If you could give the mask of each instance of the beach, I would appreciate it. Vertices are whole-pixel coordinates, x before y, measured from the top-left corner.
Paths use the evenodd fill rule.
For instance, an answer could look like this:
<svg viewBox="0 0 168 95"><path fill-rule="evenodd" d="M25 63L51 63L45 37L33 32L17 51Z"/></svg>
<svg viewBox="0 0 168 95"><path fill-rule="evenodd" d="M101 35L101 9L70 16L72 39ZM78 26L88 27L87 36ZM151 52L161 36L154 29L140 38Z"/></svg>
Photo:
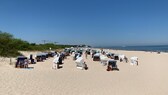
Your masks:
<svg viewBox="0 0 168 95"><path fill-rule="evenodd" d="M50 58L43 62L39 62L36 64L30 64L28 69L14 68L14 65L9 65L9 59L7 58L0 63L0 89L1 95L168 95L168 78L167 74L168 70L168 53L164 53L158 54L155 52L133 51L115 50L107 50L113 53L126 55L129 59L133 56L137 56L139 60L139 66L134 66L130 65L130 62L126 63L117 61L117 66L118 64L119 71L106 71L107 66L103 66L100 62L93 61L90 54L87 59L83 57L89 67L88 70L81 70L76 68L76 64L73 60L72 56L68 56L64 61L63 68L55 70L52 69L52 62L54 58ZM38 52L22 52L28 57L31 53L35 54ZM16 61L13 57L12 61L13 63Z"/></svg>

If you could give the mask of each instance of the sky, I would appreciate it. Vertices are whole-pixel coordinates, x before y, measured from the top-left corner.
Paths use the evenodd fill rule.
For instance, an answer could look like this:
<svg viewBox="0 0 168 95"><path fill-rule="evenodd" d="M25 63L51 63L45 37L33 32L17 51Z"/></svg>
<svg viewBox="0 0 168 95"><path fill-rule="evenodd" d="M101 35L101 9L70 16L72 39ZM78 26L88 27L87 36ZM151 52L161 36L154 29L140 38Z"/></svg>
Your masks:
<svg viewBox="0 0 168 95"><path fill-rule="evenodd" d="M114 46L137 45L157 45L168 44L168 5L168 1L164 0L0 0L0 31L7 32L13 34L16 38L20 38L24 40L28 41L32 43L42 43L44 39L50 42L57 42L60 44L85 44L93 46Z"/></svg>

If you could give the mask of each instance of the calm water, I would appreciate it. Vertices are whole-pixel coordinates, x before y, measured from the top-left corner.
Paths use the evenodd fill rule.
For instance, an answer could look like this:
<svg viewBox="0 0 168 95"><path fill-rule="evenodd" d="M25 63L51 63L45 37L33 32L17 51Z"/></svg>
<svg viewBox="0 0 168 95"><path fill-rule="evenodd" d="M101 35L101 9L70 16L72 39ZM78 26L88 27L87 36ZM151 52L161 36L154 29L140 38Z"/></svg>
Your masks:
<svg viewBox="0 0 168 95"><path fill-rule="evenodd" d="M159 52L157 51L162 52L168 52L168 45L157 45L153 46L118 46L104 47L110 49L123 50L128 50L141 51L154 51Z"/></svg>

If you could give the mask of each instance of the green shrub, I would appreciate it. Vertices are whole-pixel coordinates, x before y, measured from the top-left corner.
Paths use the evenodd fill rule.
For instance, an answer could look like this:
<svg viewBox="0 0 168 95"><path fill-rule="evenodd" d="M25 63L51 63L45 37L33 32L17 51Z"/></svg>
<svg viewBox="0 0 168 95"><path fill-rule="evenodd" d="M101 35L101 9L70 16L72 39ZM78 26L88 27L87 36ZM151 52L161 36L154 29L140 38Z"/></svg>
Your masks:
<svg viewBox="0 0 168 95"><path fill-rule="evenodd" d="M71 47L71 45L56 45L52 43L40 44L38 45L34 43L30 43L26 41L24 41L20 39L14 38L14 36L8 33L0 31L0 56L7 57L15 57L19 55L22 55L17 51L42 51L49 50L49 48L52 48L52 50L61 49L65 48L66 47Z"/></svg>

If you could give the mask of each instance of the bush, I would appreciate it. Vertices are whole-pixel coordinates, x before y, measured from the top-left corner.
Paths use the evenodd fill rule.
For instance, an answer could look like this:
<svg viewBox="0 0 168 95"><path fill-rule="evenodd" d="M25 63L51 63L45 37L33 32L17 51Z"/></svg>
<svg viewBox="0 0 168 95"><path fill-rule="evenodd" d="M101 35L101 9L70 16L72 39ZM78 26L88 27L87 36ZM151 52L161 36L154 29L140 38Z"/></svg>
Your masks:
<svg viewBox="0 0 168 95"><path fill-rule="evenodd" d="M14 38L13 35L10 34L5 32L0 31L0 56L7 57L15 57L19 55L22 55L17 51L42 51L49 50L49 48L52 48L53 50L56 49L62 49L66 47L72 47L69 45L57 45L50 43L44 44L40 44L38 45L34 43L30 43L26 41L24 41L20 39Z"/></svg>
<svg viewBox="0 0 168 95"><path fill-rule="evenodd" d="M14 46L14 44L13 42L12 44L13 38L14 40L13 35L9 34L10 33L2 32L0 30L0 56L7 57L14 57L18 55L20 55L20 54Z"/></svg>

